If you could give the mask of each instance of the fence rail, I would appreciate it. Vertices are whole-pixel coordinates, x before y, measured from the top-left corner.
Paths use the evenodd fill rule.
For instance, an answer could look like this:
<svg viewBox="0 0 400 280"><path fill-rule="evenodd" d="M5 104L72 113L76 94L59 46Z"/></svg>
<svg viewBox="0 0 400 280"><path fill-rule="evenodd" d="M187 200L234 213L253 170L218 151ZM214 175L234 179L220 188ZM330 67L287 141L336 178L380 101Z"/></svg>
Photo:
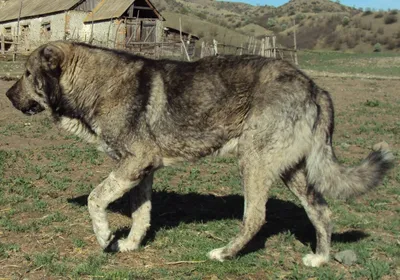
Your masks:
<svg viewBox="0 0 400 280"><path fill-rule="evenodd" d="M298 65L298 61L297 48L288 48L277 46L276 41L276 36L267 36L261 40L257 40L251 36L246 44L242 43L238 46L228 44L220 43L214 39L212 43L202 42L201 48L201 52L200 57L202 58L208 56L214 56L222 54L245 55L259 55L264 57L268 57L280 59L289 59Z"/></svg>

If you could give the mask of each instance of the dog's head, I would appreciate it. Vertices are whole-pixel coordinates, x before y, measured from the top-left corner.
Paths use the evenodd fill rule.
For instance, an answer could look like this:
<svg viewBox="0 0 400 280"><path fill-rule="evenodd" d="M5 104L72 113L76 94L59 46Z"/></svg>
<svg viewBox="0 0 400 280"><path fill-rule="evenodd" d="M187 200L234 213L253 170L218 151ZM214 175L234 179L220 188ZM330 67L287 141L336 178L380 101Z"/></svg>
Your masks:
<svg viewBox="0 0 400 280"><path fill-rule="evenodd" d="M49 43L38 48L31 54L26 63L26 68L22 77L7 91L6 95L10 100L15 108L28 115L34 115L50 107L56 102L59 95L60 95L59 80L61 73L61 66L65 58L65 52L60 44L56 43Z"/></svg>

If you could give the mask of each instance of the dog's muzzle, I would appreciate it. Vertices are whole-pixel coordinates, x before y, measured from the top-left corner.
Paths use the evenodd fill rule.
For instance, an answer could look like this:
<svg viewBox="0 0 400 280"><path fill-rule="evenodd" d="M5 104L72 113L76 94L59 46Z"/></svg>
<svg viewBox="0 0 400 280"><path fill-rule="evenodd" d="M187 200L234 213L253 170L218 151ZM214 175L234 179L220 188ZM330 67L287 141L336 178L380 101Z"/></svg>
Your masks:
<svg viewBox="0 0 400 280"><path fill-rule="evenodd" d="M29 103L28 107L22 108L21 109L22 112L26 115L34 115L43 111L44 109L38 102L31 100L33 101L29 101Z"/></svg>
<svg viewBox="0 0 400 280"><path fill-rule="evenodd" d="M23 113L27 115L33 115L42 112L45 108L37 102L34 100L26 96L21 95L21 91L20 82L16 82L6 93L6 95L16 109L20 110Z"/></svg>

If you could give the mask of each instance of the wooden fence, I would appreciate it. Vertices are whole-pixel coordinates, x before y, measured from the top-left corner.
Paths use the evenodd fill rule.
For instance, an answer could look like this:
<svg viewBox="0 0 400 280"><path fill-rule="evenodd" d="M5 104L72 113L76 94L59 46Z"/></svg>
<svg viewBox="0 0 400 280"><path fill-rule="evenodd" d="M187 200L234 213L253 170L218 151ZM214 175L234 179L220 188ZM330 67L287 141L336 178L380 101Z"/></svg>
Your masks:
<svg viewBox="0 0 400 280"><path fill-rule="evenodd" d="M7 52L7 54L12 54L13 58L13 60L14 62L18 53L18 44L19 46L18 40L10 40L6 39L5 35L1 33L0 34L0 55L5 56Z"/></svg>
<svg viewBox="0 0 400 280"><path fill-rule="evenodd" d="M260 40L250 36L247 42L242 43L238 46L228 44L220 43L214 39L211 43L202 41L200 57L213 56L221 54L244 55L259 55L265 57L290 60L298 66L296 32L294 32L294 49L286 48L277 45L276 36L266 36ZM132 35L123 45L117 45L117 34L115 40L111 40L107 35L107 41L104 46L125 49L134 53L147 56L152 56L156 58L177 56L184 60L190 61L194 59L195 53L194 47L184 40L182 36L182 28L180 23L180 33L179 40L172 42L157 42L137 41L132 41ZM0 54L5 55L7 46L7 53L13 54L14 61L18 52L19 38L17 37L7 40L4 34L0 34ZM103 45L104 43L96 40L91 33L89 43ZM72 35L71 40L74 40Z"/></svg>
<svg viewBox="0 0 400 280"><path fill-rule="evenodd" d="M259 55L264 57L268 57L280 59L289 59L297 65L298 65L298 57L297 53L296 40L295 41L295 46L293 49L281 47L277 46L276 36L267 36L261 40L257 40L253 37L249 38L248 42L243 43L239 46L231 45L217 42L214 38L213 43L202 42L201 48L201 52L200 57L213 56L222 54L243 55Z"/></svg>

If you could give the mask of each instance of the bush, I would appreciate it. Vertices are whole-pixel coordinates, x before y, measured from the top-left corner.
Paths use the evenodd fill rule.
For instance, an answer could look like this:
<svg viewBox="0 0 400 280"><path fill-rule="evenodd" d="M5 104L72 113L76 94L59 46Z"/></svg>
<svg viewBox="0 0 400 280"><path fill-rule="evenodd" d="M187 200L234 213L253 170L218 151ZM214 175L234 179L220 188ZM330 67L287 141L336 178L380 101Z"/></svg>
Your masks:
<svg viewBox="0 0 400 280"><path fill-rule="evenodd" d="M393 15L397 15L398 13L398 11L397 10L394 10L390 11L390 14Z"/></svg>
<svg viewBox="0 0 400 280"><path fill-rule="evenodd" d="M341 44L342 44L341 40L337 40L333 45L333 49L336 51L342 50L341 49Z"/></svg>
<svg viewBox="0 0 400 280"><path fill-rule="evenodd" d="M354 18L352 21L355 28L361 28L361 19L359 18Z"/></svg>
<svg viewBox="0 0 400 280"><path fill-rule="evenodd" d="M364 11L362 15L365 16L373 14L372 13L372 11L371 10L368 10Z"/></svg>
<svg viewBox="0 0 400 280"><path fill-rule="evenodd" d="M189 12L190 12L187 8L183 7L179 10L179 13L185 15L189 14Z"/></svg>
<svg viewBox="0 0 400 280"><path fill-rule="evenodd" d="M347 26L350 22L350 18L348 16L344 16L342 20L342 24L343 26Z"/></svg>
<svg viewBox="0 0 400 280"><path fill-rule="evenodd" d="M219 33L217 27L213 26L209 29L209 33L213 39L214 38L217 37Z"/></svg>
<svg viewBox="0 0 400 280"><path fill-rule="evenodd" d="M350 37L347 37L346 43L349 48L352 49L356 47L358 43L357 39L353 37L349 36Z"/></svg>
<svg viewBox="0 0 400 280"><path fill-rule="evenodd" d="M374 50L372 51L377 52L381 52L382 48L381 49L381 44L380 43L376 43L374 46Z"/></svg>
<svg viewBox="0 0 400 280"><path fill-rule="evenodd" d="M301 21L305 18L304 14L297 14L295 18L296 22L300 22Z"/></svg>
<svg viewBox="0 0 400 280"><path fill-rule="evenodd" d="M375 14L374 18L381 18L385 15L384 14L380 12L376 14Z"/></svg>
<svg viewBox="0 0 400 280"><path fill-rule="evenodd" d="M275 27L276 23L275 19L271 18L269 18L267 22L267 26L268 28L272 28Z"/></svg>
<svg viewBox="0 0 400 280"><path fill-rule="evenodd" d="M377 33L380 34L384 34L384 28L383 27L379 27L377 30Z"/></svg>
<svg viewBox="0 0 400 280"><path fill-rule="evenodd" d="M365 23L361 24L361 28L365 30L372 30L372 22L370 22L367 24Z"/></svg>
<svg viewBox="0 0 400 280"><path fill-rule="evenodd" d="M389 50L392 50L396 48L396 41L392 39L389 39L387 46L388 51Z"/></svg>
<svg viewBox="0 0 400 280"><path fill-rule="evenodd" d="M384 20L384 23L387 24L392 24L396 22L398 21L396 20L398 20L396 15L390 14L386 16Z"/></svg>
<svg viewBox="0 0 400 280"><path fill-rule="evenodd" d="M207 19L207 18L206 14L205 14L201 12L200 12L196 14L198 15L197 16L201 19L203 20Z"/></svg>
<svg viewBox="0 0 400 280"><path fill-rule="evenodd" d="M390 39L390 38L386 36L386 37L381 38L379 41L381 44L385 45L389 43Z"/></svg>

